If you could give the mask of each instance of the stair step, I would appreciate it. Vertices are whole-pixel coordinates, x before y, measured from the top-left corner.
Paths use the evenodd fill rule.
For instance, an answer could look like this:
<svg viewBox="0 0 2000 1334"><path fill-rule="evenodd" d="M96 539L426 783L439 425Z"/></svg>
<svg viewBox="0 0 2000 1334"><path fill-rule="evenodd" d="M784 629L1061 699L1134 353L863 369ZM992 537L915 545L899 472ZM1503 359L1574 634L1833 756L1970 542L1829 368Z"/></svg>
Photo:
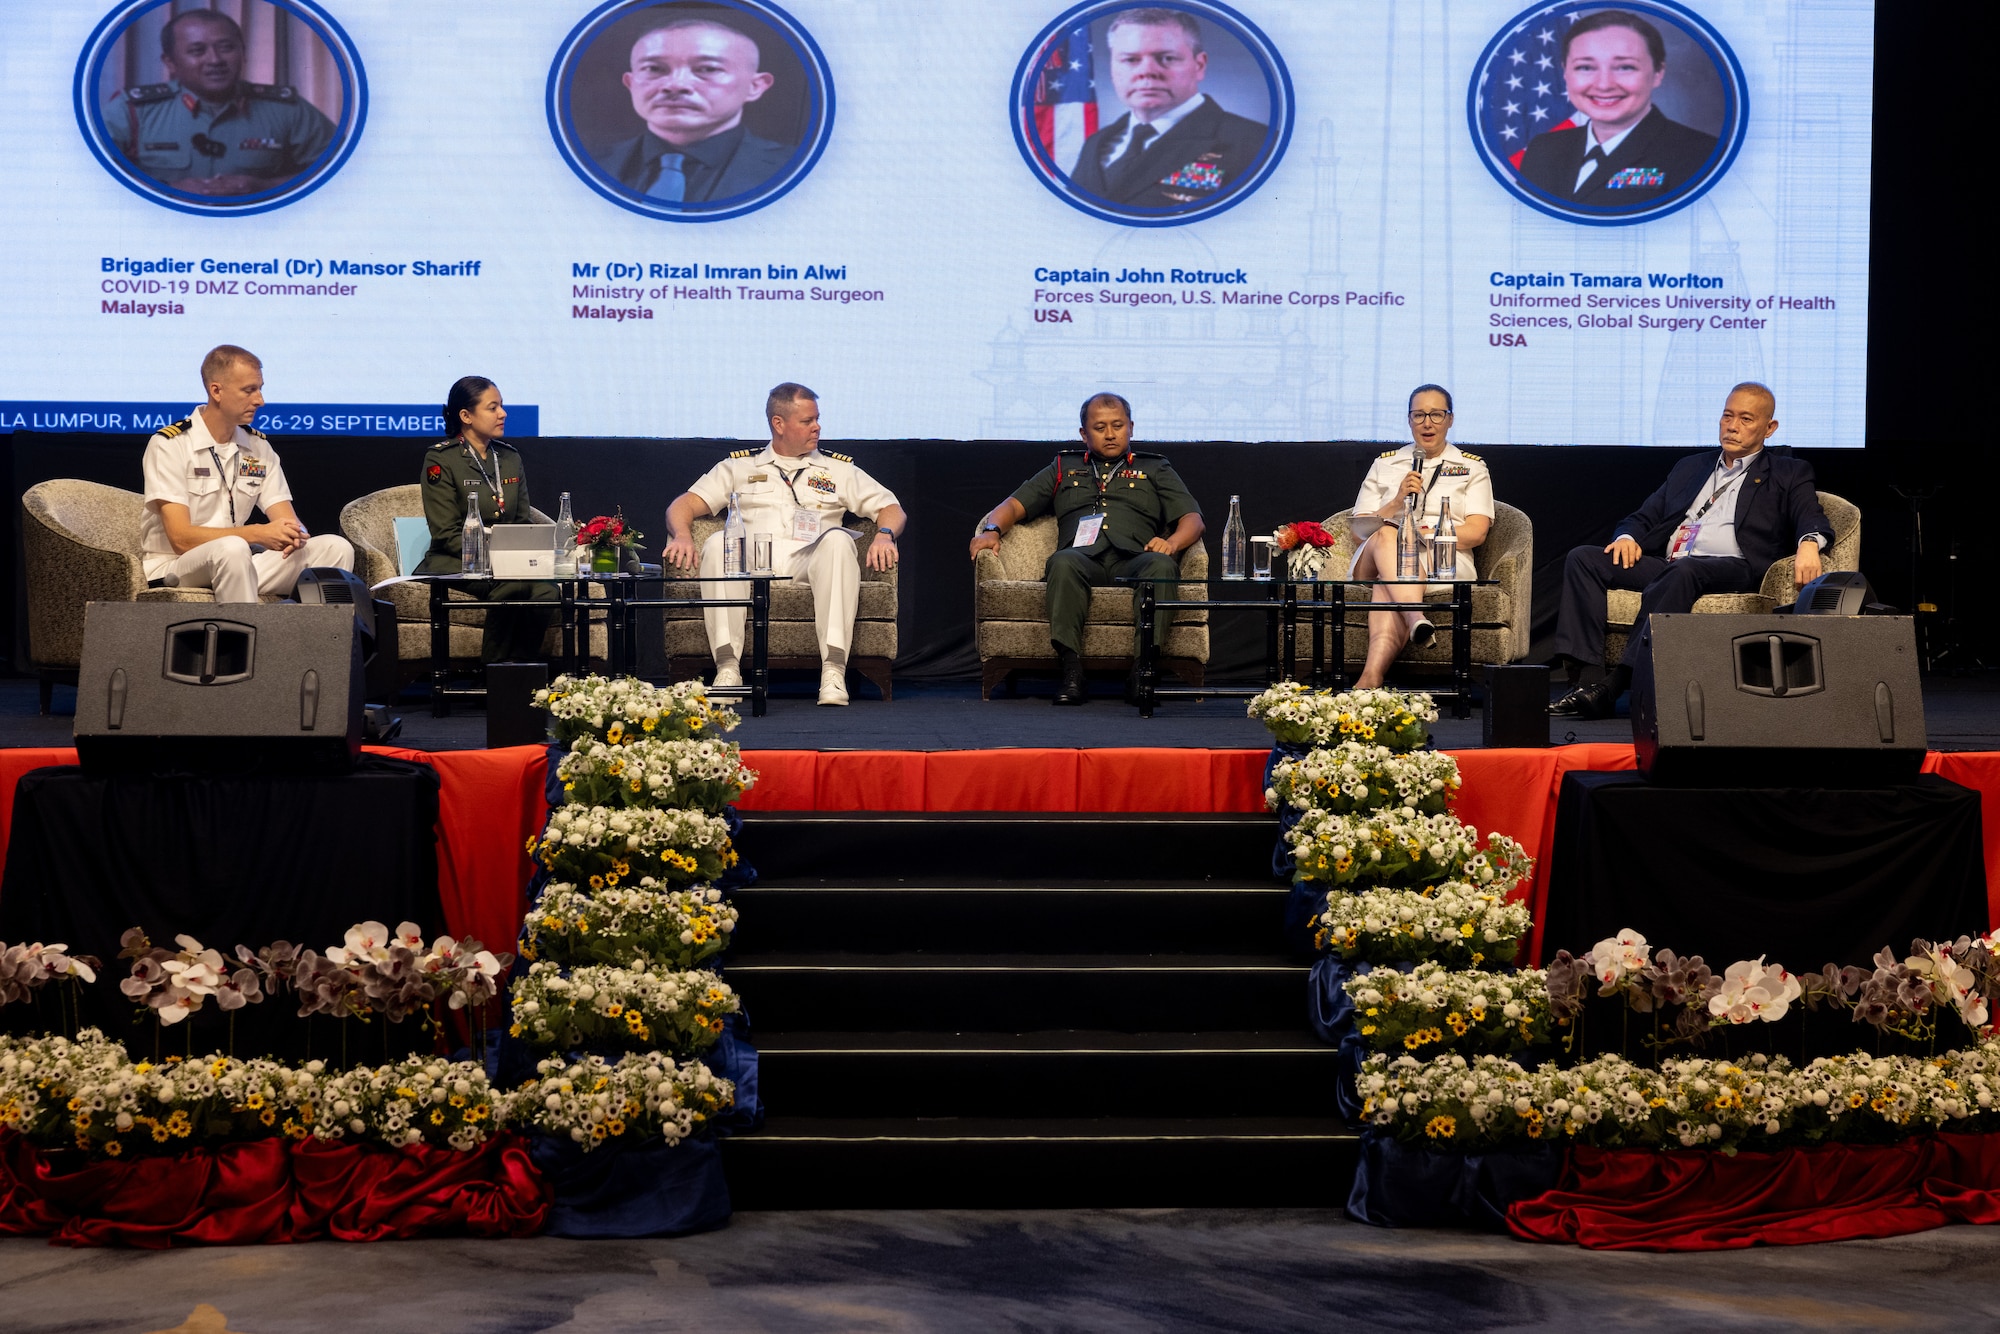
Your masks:
<svg viewBox="0 0 2000 1334"><path fill-rule="evenodd" d="M1130 1116L1189 1106L1211 1089L1256 1089L1256 1108L1265 1115L1320 1116L1335 1104L1336 1050L1317 1040L1301 1021L1295 1032L1126 1033L1079 1031L932 1033L759 1033L760 1090L768 1105L794 1116L1027 1117L1045 1113L1056 1088L1066 1112L1077 1117Z"/></svg>
<svg viewBox="0 0 2000 1334"><path fill-rule="evenodd" d="M763 956L730 963L726 971L758 1031L894 1032L922 1024L926 1031L1026 1031L1072 1027L1122 1032L1290 1029L1305 1022L1308 968L1273 954L1239 956L1182 954L1060 955L978 955L905 953Z"/></svg>
<svg viewBox="0 0 2000 1334"><path fill-rule="evenodd" d="M739 1210L825 1208L1326 1207L1344 1204L1358 1157L1359 1136L1332 1118L811 1118L773 1115L758 1134L725 1140L722 1148L734 1206Z"/></svg>
<svg viewBox="0 0 2000 1334"><path fill-rule="evenodd" d="M962 813L746 812L737 843L744 859L764 881L787 882L828 875L887 878L960 869L994 877L1104 879L1240 880L1268 867L1277 832L1276 818L1268 815Z"/></svg>
<svg viewBox="0 0 2000 1334"><path fill-rule="evenodd" d="M851 943L882 951L951 947L962 951L1102 952L1124 950L1145 952L1183 950L1193 942L1208 950L1247 953L1266 952L1280 937L1288 887L1269 880L1166 882L1156 880L1034 881L995 879L957 881L913 878L772 883L769 879L731 894L743 917L732 942L731 960L767 953L825 949Z"/></svg>

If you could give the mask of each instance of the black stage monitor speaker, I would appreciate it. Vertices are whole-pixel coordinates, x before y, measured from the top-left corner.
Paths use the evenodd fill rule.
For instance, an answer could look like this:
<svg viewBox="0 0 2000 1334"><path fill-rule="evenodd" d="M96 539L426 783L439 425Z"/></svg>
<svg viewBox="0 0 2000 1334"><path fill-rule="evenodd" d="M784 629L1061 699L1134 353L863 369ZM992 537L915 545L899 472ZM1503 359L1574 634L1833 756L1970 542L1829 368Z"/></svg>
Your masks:
<svg viewBox="0 0 2000 1334"><path fill-rule="evenodd" d="M1866 578L1858 571L1831 571L1801 588L1793 608L1794 614L1820 616L1856 616L1866 614L1884 614L1876 604L1872 588Z"/></svg>
<svg viewBox="0 0 2000 1334"><path fill-rule="evenodd" d="M1912 619L1904 617L1868 617L1682 614L1650 616L1633 657L1631 718L1639 768L1658 782L1725 787L1878 787L1915 780L1927 747Z"/></svg>
<svg viewBox="0 0 2000 1334"><path fill-rule="evenodd" d="M147 603L92 602L88 605L77 691L75 737L81 763L93 772L153 772L330 771L352 766L362 740L362 650L353 607L346 605Z"/></svg>
<svg viewBox="0 0 2000 1334"><path fill-rule="evenodd" d="M1550 743L1549 694L1551 671L1547 665L1488 665L1485 669L1485 696L1482 731L1484 747L1546 748Z"/></svg>

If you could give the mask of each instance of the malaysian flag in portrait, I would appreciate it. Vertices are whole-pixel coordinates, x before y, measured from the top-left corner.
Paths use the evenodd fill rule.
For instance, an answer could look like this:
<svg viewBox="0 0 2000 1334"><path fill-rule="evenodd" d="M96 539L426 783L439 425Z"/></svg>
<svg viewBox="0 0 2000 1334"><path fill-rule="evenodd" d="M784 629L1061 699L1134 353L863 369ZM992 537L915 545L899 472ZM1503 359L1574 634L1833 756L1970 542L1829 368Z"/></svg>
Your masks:
<svg viewBox="0 0 2000 1334"><path fill-rule="evenodd" d="M1091 43L1088 25L1078 26L1050 43L1041 64L1033 99L1034 134L1045 160L1066 177L1072 172L1086 140L1099 129L1099 113L1093 76Z"/></svg>

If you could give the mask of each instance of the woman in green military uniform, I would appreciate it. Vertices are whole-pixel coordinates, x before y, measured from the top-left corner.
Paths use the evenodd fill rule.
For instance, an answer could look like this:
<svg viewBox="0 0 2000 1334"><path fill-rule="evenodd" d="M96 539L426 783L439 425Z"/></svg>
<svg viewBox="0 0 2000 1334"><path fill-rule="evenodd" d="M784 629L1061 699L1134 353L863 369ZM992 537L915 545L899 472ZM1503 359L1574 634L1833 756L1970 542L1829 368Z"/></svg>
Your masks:
<svg viewBox="0 0 2000 1334"><path fill-rule="evenodd" d="M462 553L468 483L476 492L485 525L534 522L522 456L502 440L506 416L499 389L487 378L467 375L452 385L443 409L444 422L457 433L429 448L424 459L420 485L431 538L429 550L417 568L417 574L454 574L462 571ZM554 608L497 605L485 613L481 662L541 660L544 637L554 618ZM539 581L499 581L464 587L466 593L482 600L552 603L558 599L555 584Z"/></svg>

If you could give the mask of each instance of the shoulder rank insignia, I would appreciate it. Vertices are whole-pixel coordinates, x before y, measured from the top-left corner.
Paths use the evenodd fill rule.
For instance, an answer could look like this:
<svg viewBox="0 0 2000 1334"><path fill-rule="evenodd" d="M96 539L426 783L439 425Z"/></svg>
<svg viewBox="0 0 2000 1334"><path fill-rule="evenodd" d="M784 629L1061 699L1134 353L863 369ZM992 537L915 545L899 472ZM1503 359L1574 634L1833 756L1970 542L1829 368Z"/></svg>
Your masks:
<svg viewBox="0 0 2000 1334"><path fill-rule="evenodd" d="M128 88L123 92L127 102L137 104L147 104L167 100L173 95L172 85L165 83L155 83Z"/></svg>
<svg viewBox="0 0 2000 1334"><path fill-rule="evenodd" d="M748 449L731 452L728 457L735 459L743 459L753 457L761 451Z"/></svg>
<svg viewBox="0 0 2000 1334"><path fill-rule="evenodd" d="M1476 462L1484 462L1479 456L1461 449L1459 452L1462 458Z"/></svg>
<svg viewBox="0 0 2000 1334"><path fill-rule="evenodd" d="M1389 460L1397 457L1401 454L1401 449L1391 449L1378 455L1378 460Z"/></svg>
<svg viewBox="0 0 2000 1334"><path fill-rule="evenodd" d="M259 439L268 439L268 436L263 432L252 426L245 426L243 429L249 434Z"/></svg>
<svg viewBox="0 0 2000 1334"><path fill-rule="evenodd" d="M288 85L269 85L246 83L244 86L250 95L262 99L283 102L292 102L297 100L296 89Z"/></svg>
<svg viewBox="0 0 2000 1334"><path fill-rule="evenodd" d="M191 427L192 416L160 428L159 434L164 437L171 438L183 433Z"/></svg>
<svg viewBox="0 0 2000 1334"><path fill-rule="evenodd" d="M1163 454L1151 451L1139 451L1135 450L1131 452L1133 458L1143 458L1156 459L1164 461L1165 457Z"/></svg>
<svg viewBox="0 0 2000 1334"><path fill-rule="evenodd" d="M824 454L828 458L847 463L853 463L854 461L851 457L844 454L826 450L819 451Z"/></svg>

